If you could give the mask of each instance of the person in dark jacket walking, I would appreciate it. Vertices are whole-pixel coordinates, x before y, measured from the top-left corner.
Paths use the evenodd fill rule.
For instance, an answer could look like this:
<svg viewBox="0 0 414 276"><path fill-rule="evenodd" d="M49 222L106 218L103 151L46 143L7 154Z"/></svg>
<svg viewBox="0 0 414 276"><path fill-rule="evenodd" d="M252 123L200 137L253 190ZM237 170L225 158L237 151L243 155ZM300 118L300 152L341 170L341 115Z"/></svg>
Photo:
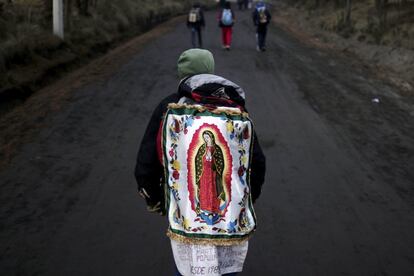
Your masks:
<svg viewBox="0 0 414 276"><path fill-rule="evenodd" d="M170 226L167 233L170 239L177 270L175 275L191 275L195 273L212 276L231 275L241 271L248 248L248 239L255 229L255 217L252 204L259 198L264 181L266 161L245 106L245 94L242 88L230 81L214 74L214 57L209 51L201 49L191 49L182 53L178 61L178 69L180 80L178 91L164 98L155 109L147 127L139 149L135 171L139 194L146 200L148 210L168 216ZM196 251L210 252L208 258L201 260L196 258Z"/></svg>
<svg viewBox="0 0 414 276"><path fill-rule="evenodd" d="M238 8L240 10L244 9L243 8L243 4L244 0L237 0Z"/></svg>
<svg viewBox="0 0 414 276"><path fill-rule="evenodd" d="M219 23L219 27L221 28L222 32L222 45L224 49L229 50L230 50L231 46L232 38L232 30L234 23L235 19L235 15L233 10L231 8L231 3L227 1L226 1L224 5L224 7L219 13L217 19Z"/></svg>
<svg viewBox="0 0 414 276"><path fill-rule="evenodd" d="M203 47L202 38L202 30L205 26L205 21L203 12L200 4L196 3L195 3L190 11L188 15L187 22L187 27L190 28L191 32L191 37L192 47L195 48L197 47L197 37L198 39L198 47L201 48Z"/></svg>
<svg viewBox="0 0 414 276"><path fill-rule="evenodd" d="M228 1L224 0L219 0L218 7L219 8L221 9L225 7L225 3Z"/></svg>
<svg viewBox="0 0 414 276"><path fill-rule="evenodd" d="M269 25L271 19L271 15L268 9L263 1L259 1L256 5L255 9L253 12L253 22L256 27L256 31L257 49L259 51L265 51L266 49L266 39L267 31L268 23Z"/></svg>
<svg viewBox="0 0 414 276"><path fill-rule="evenodd" d="M248 6L249 0L237 0L237 2L239 10L248 9Z"/></svg>

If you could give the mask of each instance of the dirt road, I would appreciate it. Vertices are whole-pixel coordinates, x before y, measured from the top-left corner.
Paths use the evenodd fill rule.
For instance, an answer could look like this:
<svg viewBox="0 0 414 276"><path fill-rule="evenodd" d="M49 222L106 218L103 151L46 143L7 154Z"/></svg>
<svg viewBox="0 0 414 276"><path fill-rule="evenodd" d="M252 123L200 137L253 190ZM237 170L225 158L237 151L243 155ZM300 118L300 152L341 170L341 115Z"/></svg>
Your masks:
<svg viewBox="0 0 414 276"><path fill-rule="evenodd" d="M217 73L238 83L246 90L248 107L255 122L260 141L267 157L268 169L263 193L257 204L258 230L251 241L249 254L242 275L414 275L414 121L413 96L401 94L357 61L332 51L314 48L275 25L270 29L267 53L255 52L254 30L248 13L239 13L234 35L233 50L223 52L213 13L208 13L204 45L215 54ZM146 212L144 204L137 195L133 172L137 150L147 122L156 103L177 88L176 65L177 56L189 46L189 34L184 25L179 23L171 32L154 40L107 78L88 82L72 92L58 111L44 119L41 131L21 148L9 166L0 173L1 185L0 271L0 275L172 275L173 265L169 243L164 233L167 226L165 219ZM110 62L101 66L112 67Z"/></svg>

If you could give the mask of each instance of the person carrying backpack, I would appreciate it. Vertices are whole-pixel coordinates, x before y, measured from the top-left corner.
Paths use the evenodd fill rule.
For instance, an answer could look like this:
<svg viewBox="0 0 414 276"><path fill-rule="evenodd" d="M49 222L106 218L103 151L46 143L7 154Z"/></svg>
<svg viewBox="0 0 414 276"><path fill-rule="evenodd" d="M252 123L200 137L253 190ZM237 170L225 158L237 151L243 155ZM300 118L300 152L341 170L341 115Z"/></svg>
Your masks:
<svg viewBox="0 0 414 276"><path fill-rule="evenodd" d="M243 8L243 4L244 0L237 0L238 8L240 10L244 9Z"/></svg>
<svg viewBox="0 0 414 276"><path fill-rule="evenodd" d="M187 27L191 29L191 37L192 47L195 49L197 45L196 40L196 35L198 38L198 47L201 48L203 47L202 42L202 30L205 26L205 21L203 12L200 5L201 4L195 3L189 13L187 19Z"/></svg>
<svg viewBox="0 0 414 276"><path fill-rule="evenodd" d="M245 93L240 86L222 77L214 75L214 60L211 52L201 49L191 49L182 53L178 61L178 69L180 80L178 90L161 101L154 111L144 134L138 154L135 172L139 193L146 201L148 210L167 216L169 223L167 235L170 239L176 267L176 275L234 275L242 270L248 247L248 240L257 227L253 204L259 197L265 174L265 158L245 106Z"/></svg>
<svg viewBox="0 0 414 276"><path fill-rule="evenodd" d="M222 32L222 45L224 49L229 50L230 50L231 46L232 38L232 28L234 24L235 19L235 15L232 9L231 8L231 3L227 1L226 1L224 5L224 7L220 12L218 16L219 26L221 28Z"/></svg>
<svg viewBox="0 0 414 276"><path fill-rule="evenodd" d="M223 8L225 7L225 3L228 1L225 0L219 0L218 3L218 8L222 9Z"/></svg>
<svg viewBox="0 0 414 276"><path fill-rule="evenodd" d="M271 20L271 15L263 1L259 1L256 5L255 9L253 12L253 22L256 27L257 49L259 51L265 51L266 49L266 41L267 27Z"/></svg>

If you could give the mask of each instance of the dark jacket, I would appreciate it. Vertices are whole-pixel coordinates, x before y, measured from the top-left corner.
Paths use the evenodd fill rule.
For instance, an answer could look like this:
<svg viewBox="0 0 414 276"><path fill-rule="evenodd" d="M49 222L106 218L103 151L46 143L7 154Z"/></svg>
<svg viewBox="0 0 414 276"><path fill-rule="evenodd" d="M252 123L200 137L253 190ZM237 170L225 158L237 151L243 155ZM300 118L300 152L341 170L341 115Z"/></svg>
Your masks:
<svg viewBox="0 0 414 276"><path fill-rule="evenodd" d="M260 14L258 9L256 8L255 8L252 15L253 19L253 24L259 28L266 28L269 23L270 23L271 19L271 15L268 9L266 8L264 11L265 14L267 18L267 22L265 23L261 23L260 20Z"/></svg>
<svg viewBox="0 0 414 276"><path fill-rule="evenodd" d="M219 3L219 8L224 8L225 7L225 3L228 1L224 0L220 0Z"/></svg>
<svg viewBox="0 0 414 276"><path fill-rule="evenodd" d="M219 82L215 81L199 83L194 82L190 83L184 80L179 84L178 92L170 95L161 101L154 111L146 130L139 149L135 171L135 175L138 185L138 191L146 199L148 207L161 206L157 211L163 213L164 201L164 174L163 167L159 159L157 149L157 140L164 113L167 111L167 105L170 103L176 103L183 97L185 97L205 105L230 106L238 106L245 110L245 106L244 93L241 88L229 81L219 77ZM266 161L255 132L254 139L250 179L251 191L253 202L258 198L261 192L261 188L264 182ZM213 75L204 75L209 76L217 77Z"/></svg>
<svg viewBox="0 0 414 276"><path fill-rule="evenodd" d="M197 7L199 8L192 8L194 9L198 9L199 16L199 20L196 22L190 22L189 19L189 15L187 18L187 26L191 28L196 28L198 29L205 26L205 21L204 14L201 8L202 7Z"/></svg>

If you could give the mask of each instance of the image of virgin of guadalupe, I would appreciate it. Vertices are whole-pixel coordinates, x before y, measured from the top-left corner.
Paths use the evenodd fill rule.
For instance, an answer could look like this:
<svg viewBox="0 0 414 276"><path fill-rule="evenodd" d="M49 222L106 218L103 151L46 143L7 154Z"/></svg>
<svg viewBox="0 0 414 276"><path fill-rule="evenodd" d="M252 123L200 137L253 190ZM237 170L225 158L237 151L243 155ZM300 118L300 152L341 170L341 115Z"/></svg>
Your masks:
<svg viewBox="0 0 414 276"><path fill-rule="evenodd" d="M203 221L211 225L220 221L221 213L226 205L226 194L224 190L223 176L224 166L224 157L221 149L215 142L214 134L211 131L207 130L202 133L202 138L204 142L198 149L195 160L196 176L196 192L197 204L196 211Z"/></svg>

